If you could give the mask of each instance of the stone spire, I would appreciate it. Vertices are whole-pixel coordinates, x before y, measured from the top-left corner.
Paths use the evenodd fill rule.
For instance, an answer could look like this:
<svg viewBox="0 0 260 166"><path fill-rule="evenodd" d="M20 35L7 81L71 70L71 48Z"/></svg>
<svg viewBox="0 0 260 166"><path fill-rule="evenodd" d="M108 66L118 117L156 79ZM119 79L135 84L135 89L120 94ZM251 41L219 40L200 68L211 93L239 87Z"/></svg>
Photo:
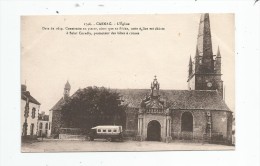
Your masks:
<svg viewBox="0 0 260 166"><path fill-rule="evenodd" d="M219 47L218 46L217 56L216 57L216 61L215 59L216 62L214 67L216 75L217 74L221 74L221 56Z"/></svg>
<svg viewBox="0 0 260 166"><path fill-rule="evenodd" d="M71 87L68 81L67 81L65 85L64 89L70 90L71 88Z"/></svg>
<svg viewBox="0 0 260 166"><path fill-rule="evenodd" d="M197 40L196 52L194 61L195 65L194 74L191 75L188 79L188 88L191 90L217 90L219 93L221 97L223 93L223 82L221 79L221 57L219 49L218 50L217 56L213 56L212 47L211 34L210 23L209 14L207 13L201 15Z"/></svg>
<svg viewBox="0 0 260 166"><path fill-rule="evenodd" d="M199 54L198 45L196 45L195 61L195 73L199 73L200 69L201 61L202 63L202 58Z"/></svg>
<svg viewBox="0 0 260 166"><path fill-rule="evenodd" d="M217 56L217 57L221 57L219 46L218 45Z"/></svg>
<svg viewBox="0 0 260 166"><path fill-rule="evenodd" d="M201 58L202 57L200 65L201 66L199 72L202 73L213 73L214 69L214 64L212 48L211 34L210 23L209 14L207 13L203 14L202 14L200 19L199 30L197 40L197 48L198 54Z"/></svg>
<svg viewBox="0 0 260 166"><path fill-rule="evenodd" d="M189 78L193 73L193 66L191 56L190 54L189 67Z"/></svg>

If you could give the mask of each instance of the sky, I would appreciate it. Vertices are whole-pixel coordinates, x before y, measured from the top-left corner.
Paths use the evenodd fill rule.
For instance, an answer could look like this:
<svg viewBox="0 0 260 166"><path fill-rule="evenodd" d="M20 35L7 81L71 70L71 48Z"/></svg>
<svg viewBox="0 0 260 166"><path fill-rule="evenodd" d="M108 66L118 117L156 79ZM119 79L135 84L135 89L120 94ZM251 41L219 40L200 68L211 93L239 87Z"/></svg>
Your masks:
<svg viewBox="0 0 260 166"><path fill-rule="evenodd" d="M27 88L33 97L37 99L41 104L40 111L48 112L51 108L63 95L64 84L69 81L71 85L71 95L79 88L84 88L90 86L102 86L110 88L127 89L148 89L155 75L156 75L162 89L187 89L187 82L189 58L195 56L198 31L200 18L200 14L156 14L152 15L98 15L76 16L25 16L21 17L21 85L26 82ZM222 78L225 88L225 101L231 110L235 112L235 56L234 51L235 49L234 14L210 14L211 33L212 37L213 54L216 54L219 45L222 61ZM129 23L129 27L162 27L166 30L156 31L143 31L138 35L101 35L97 36L77 35L66 35L66 31L54 30L43 30L43 27L75 27L85 27L83 23L110 22L114 23L123 21ZM115 25L111 25L102 27L115 27ZM94 25L94 27L101 27L101 26Z"/></svg>

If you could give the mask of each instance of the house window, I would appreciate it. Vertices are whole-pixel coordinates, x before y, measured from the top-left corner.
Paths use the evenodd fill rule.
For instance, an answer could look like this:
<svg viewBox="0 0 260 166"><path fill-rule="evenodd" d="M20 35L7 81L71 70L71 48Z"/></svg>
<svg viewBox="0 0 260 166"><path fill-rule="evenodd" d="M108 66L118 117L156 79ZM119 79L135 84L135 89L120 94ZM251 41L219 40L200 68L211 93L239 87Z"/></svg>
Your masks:
<svg viewBox="0 0 260 166"><path fill-rule="evenodd" d="M32 111L32 117L34 120L35 116L36 110L33 106Z"/></svg>

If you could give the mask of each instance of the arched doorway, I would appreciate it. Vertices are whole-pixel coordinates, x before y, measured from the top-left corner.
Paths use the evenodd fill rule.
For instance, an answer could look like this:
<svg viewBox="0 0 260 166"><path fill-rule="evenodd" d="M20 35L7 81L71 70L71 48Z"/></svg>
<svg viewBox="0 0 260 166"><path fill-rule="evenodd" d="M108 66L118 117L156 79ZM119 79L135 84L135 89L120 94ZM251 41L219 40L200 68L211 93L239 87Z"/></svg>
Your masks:
<svg viewBox="0 0 260 166"><path fill-rule="evenodd" d="M189 112L185 112L182 114L181 121L181 131L182 139L192 139L193 137L193 115Z"/></svg>
<svg viewBox="0 0 260 166"><path fill-rule="evenodd" d="M147 140L150 141L161 141L161 126L159 122L155 120L153 120L148 123L147 132Z"/></svg>

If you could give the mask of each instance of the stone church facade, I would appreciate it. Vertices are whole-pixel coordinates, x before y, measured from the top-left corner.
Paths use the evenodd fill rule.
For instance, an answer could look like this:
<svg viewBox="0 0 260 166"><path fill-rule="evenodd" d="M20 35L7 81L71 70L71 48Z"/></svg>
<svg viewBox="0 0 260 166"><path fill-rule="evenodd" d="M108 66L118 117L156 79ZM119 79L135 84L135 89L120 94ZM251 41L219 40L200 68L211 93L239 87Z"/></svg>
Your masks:
<svg viewBox="0 0 260 166"><path fill-rule="evenodd" d="M122 97L123 104L127 104L126 116L126 120L124 128L124 135L140 141L163 141L168 142L172 140L194 140L199 141L203 140L230 143L232 138L232 112L228 107L223 99L223 82L221 79L221 58L220 49L217 50L217 55L213 55L209 14L202 14L199 27L199 32L197 40L196 54L194 60L190 57L189 65L189 69L187 82L188 86L187 90L161 90L159 81L155 77L151 84L150 89L119 89L113 90L119 93ZM63 104L69 96L70 84L67 82L64 89L64 97L60 99L56 105L50 111L50 122L52 133L55 133L62 125L62 120L60 115L62 102Z"/></svg>
<svg viewBox="0 0 260 166"><path fill-rule="evenodd" d="M173 139L201 140L218 141L229 143L231 142L232 132L232 111L228 108L223 99L223 82L221 78L221 58L220 49L218 48L216 55L213 55L209 14L202 14L201 16L197 41L196 52L194 60L190 57L187 84L188 82L188 90L160 90L160 85L156 77L151 84L151 90L135 90L131 89L125 90L118 90L118 92L122 94L124 102L128 104L126 127L126 135L135 136L139 140L164 141L169 141Z"/></svg>

